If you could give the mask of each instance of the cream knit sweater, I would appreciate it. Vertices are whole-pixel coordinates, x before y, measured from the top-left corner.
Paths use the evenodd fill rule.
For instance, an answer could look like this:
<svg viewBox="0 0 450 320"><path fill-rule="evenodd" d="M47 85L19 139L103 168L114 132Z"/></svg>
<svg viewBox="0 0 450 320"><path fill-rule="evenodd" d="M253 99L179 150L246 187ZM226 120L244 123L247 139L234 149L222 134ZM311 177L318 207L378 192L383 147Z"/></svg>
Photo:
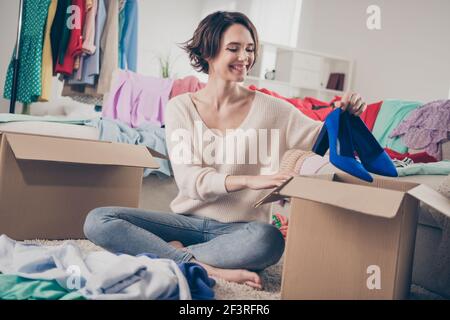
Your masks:
<svg viewBox="0 0 450 320"><path fill-rule="evenodd" d="M244 190L228 193L225 187L225 178L229 175L249 175L272 174L277 172L284 152L290 149L312 150L311 149L322 127L322 122L310 119L286 101L256 91L252 106L247 116L238 129L229 131L224 135L219 132L207 128L193 103L189 93L183 94L171 99L166 107L165 117L166 131L166 141L173 170L179 193L171 203L171 208L175 213L200 215L222 222L261 221L270 222L270 205L264 205L254 209L253 204L271 190Z"/></svg>

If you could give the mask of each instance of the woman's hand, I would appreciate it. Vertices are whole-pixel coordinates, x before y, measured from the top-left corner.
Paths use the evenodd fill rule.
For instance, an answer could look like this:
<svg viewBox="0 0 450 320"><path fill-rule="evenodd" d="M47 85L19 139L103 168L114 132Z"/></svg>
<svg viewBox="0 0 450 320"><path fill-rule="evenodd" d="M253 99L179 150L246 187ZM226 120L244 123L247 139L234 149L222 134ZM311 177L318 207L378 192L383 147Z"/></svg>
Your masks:
<svg viewBox="0 0 450 320"><path fill-rule="evenodd" d="M270 189L279 186L288 179L293 176L293 174L279 173L273 175L269 175L247 176L246 179L246 187L253 190Z"/></svg>
<svg viewBox="0 0 450 320"><path fill-rule="evenodd" d="M347 111L351 114L356 115L354 116L359 116L363 113L367 106L359 94L355 93L352 93L346 92L340 101L335 102L335 106L340 108L345 111Z"/></svg>

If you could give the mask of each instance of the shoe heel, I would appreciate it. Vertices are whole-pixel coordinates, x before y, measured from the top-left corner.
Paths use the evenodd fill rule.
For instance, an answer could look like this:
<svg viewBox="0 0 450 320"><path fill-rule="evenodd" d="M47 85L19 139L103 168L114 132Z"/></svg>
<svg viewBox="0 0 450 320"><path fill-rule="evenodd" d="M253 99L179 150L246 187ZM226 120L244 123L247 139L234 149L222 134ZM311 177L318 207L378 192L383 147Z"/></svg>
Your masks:
<svg viewBox="0 0 450 320"><path fill-rule="evenodd" d="M312 150L315 153L323 157L329 148L329 141L327 129L325 125L326 124L324 124L313 147Z"/></svg>
<svg viewBox="0 0 450 320"><path fill-rule="evenodd" d="M329 114L326 120L327 127L329 135L330 161L336 167L356 177L368 182L373 182L373 178L360 162L357 161L354 156L355 150L352 140L352 136L350 127L348 123L348 114L338 109Z"/></svg>
<svg viewBox="0 0 450 320"><path fill-rule="evenodd" d="M349 121L352 128L352 134L355 147L359 157L364 167L370 172L384 176L397 177L398 175L396 168L392 161L364 123L360 118L353 115L349 117L350 121Z"/></svg>

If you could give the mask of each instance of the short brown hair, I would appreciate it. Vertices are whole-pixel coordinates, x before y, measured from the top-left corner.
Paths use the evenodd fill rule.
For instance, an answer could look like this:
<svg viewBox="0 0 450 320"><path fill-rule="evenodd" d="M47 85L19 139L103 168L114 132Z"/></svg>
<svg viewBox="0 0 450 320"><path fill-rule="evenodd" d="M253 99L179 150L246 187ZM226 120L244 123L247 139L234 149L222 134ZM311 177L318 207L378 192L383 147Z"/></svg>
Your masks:
<svg viewBox="0 0 450 320"><path fill-rule="evenodd" d="M200 22L191 39L182 44L181 48L189 54L190 63L196 71L208 74L209 70L209 66L206 59L210 58L214 58L217 54L220 47L220 41L223 34L232 24L241 24L249 30L254 42L254 54L255 58L251 67L255 64L258 52L259 44L258 34L255 27L248 17L244 14L239 12L235 12L217 11L207 16Z"/></svg>

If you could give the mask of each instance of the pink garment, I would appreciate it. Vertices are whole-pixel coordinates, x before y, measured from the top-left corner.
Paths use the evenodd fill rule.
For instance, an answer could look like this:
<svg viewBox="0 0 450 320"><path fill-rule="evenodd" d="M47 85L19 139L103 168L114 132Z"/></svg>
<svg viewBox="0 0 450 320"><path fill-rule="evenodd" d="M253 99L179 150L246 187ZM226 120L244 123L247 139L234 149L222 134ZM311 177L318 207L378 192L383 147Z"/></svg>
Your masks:
<svg viewBox="0 0 450 320"><path fill-rule="evenodd" d="M92 0L92 7L87 11L85 24L84 35L84 41L82 47L83 51L91 55L95 52L96 49L95 44L96 18L98 7L98 0Z"/></svg>
<svg viewBox="0 0 450 320"><path fill-rule="evenodd" d="M135 128L149 122L160 126L164 124L164 118L165 110L173 83L173 79L165 79L148 76L144 76L130 71L118 70L114 76L113 85L107 101L103 108L102 114L104 118L117 119L123 121L131 127Z"/></svg>
<svg viewBox="0 0 450 320"><path fill-rule="evenodd" d="M207 85L206 84L199 81L197 77L193 76L188 76L182 79L178 79L174 81L172 90L170 96L170 98L172 98L187 92L195 92L205 87Z"/></svg>

